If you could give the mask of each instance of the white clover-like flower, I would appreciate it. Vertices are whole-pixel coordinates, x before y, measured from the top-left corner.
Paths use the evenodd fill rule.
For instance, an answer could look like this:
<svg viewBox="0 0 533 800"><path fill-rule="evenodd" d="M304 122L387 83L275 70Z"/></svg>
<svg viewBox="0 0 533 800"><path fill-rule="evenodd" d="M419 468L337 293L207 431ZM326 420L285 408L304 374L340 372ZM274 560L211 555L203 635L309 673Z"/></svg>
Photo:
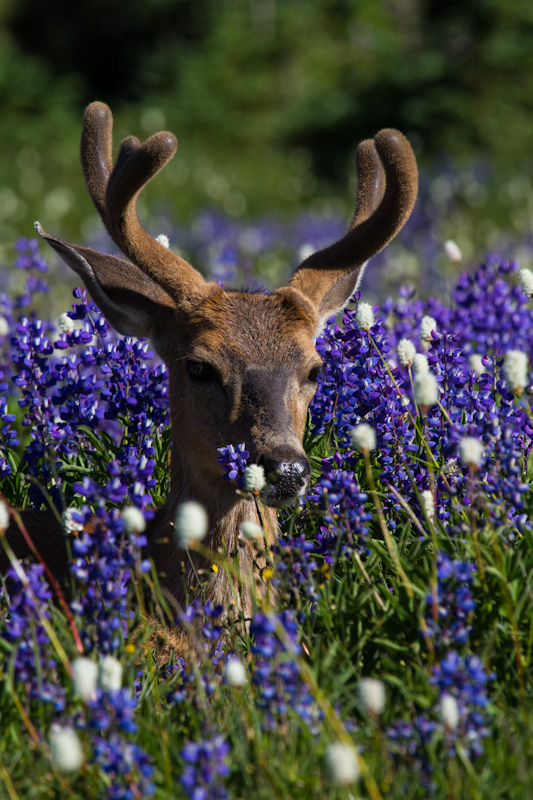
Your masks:
<svg viewBox="0 0 533 800"><path fill-rule="evenodd" d="M438 400L439 394L438 384L433 373L427 372L419 373L415 375L414 386L414 394L416 403L420 406L426 408L436 404Z"/></svg>
<svg viewBox="0 0 533 800"><path fill-rule="evenodd" d="M101 660L99 666L99 672L98 681L101 688L106 690L119 691L122 687L122 677L123 671L122 664L113 655L106 655Z"/></svg>
<svg viewBox="0 0 533 800"><path fill-rule="evenodd" d="M412 366L416 354L416 350L415 346L411 340L407 338L402 338L398 344L397 349L397 353L401 364L405 366Z"/></svg>
<svg viewBox="0 0 533 800"><path fill-rule="evenodd" d="M452 262L457 263L461 262L462 258L462 253L455 241L451 240L446 240L443 246L445 252L447 256Z"/></svg>
<svg viewBox="0 0 533 800"><path fill-rule="evenodd" d="M429 363L428 359L426 355L421 353L416 353L413 360L413 371L417 374L421 374L429 372Z"/></svg>
<svg viewBox="0 0 533 800"><path fill-rule="evenodd" d="M298 258L300 262L304 261L316 252L316 248L312 244L308 243L304 243L299 249L298 254Z"/></svg>
<svg viewBox="0 0 533 800"><path fill-rule="evenodd" d="M178 545L182 548L186 549L192 546L197 542L203 540L207 533L208 529L208 517L204 507L194 501L187 501L179 506L176 513L175 522L175 528Z"/></svg>
<svg viewBox="0 0 533 800"><path fill-rule="evenodd" d="M66 508L62 513L62 521L63 527L66 533L70 534L82 531L83 527L82 523L78 522L73 519L73 512L77 509Z"/></svg>
<svg viewBox="0 0 533 800"><path fill-rule="evenodd" d="M4 317L0 315L0 338L2 338L6 337L9 332L9 326L8 322L5 317Z"/></svg>
<svg viewBox="0 0 533 800"><path fill-rule="evenodd" d="M519 350L510 350L505 354L504 367L504 371L506 379L513 391L520 393L525 389L528 383L528 362L526 353Z"/></svg>
<svg viewBox="0 0 533 800"><path fill-rule="evenodd" d="M361 423L352 430L350 435L352 444L355 449L363 451L373 451L376 447L376 434L374 428L366 423Z"/></svg>
<svg viewBox="0 0 533 800"><path fill-rule="evenodd" d="M359 697L366 711L371 714L376 716L382 714L385 708L386 699L385 686L381 680L370 677L365 677L360 680L358 686L358 691Z"/></svg>
<svg viewBox="0 0 533 800"><path fill-rule="evenodd" d="M143 533L146 528L146 521L143 513L139 509L134 506L126 506L122 511L122 516L126 530L131 533Z"/></svg>
<svg viewBox="0 0 533 800"><path fill-rule="evenodd" d="M356 782L360 776L360 772L357 761L355 749L353 745L339 741L328 746L325 756L327 771L332 782L338 785L347 786Z"/></svg>
<svg viewBox="0 0 533 800"><path fill-rule="evenodd" d="M475 371L478 376L482 375L482 374L487 372L487 369L482 362L482 355L475 353L468 356L468 362L471 369Z"/></svg>
<svg viewBox="0 0 533 800"><path fill-rule="evenodd" d="M58 326L63 333L69 333L73 332L76 326L75 322L72 318L71 319L65 311L59 317L58 322Z"/></svg>
<svg viewBox="0 0 533 800"><path fill-rule="evenodd" d="M421 492L421 500L422 506L427 516L430 520L434 519L435 513L435 507L433 494L431 490L427 489Z"/></svg>
<svg viewBox="0 0 533 800"><path fill-rule="evenodd" d="M443 474L448 477L456 477L461 475L461 471L459 467L457 458L450 458L444 463L442 470Z"/></svg>
<svg viewBox="0 0 533 800"><path fill-rule="evenodd" d="M533 272L526 268L524 268L519 270L519 281L522 289L525 294L530 297L533 295Z"/></svg>
<svg viewBox="0 0 533 800"><path fill-rule="evenodd" d="M6 531L9 525L10 520L10 516L9 509L6 503L2 500L0 500L0 534Z"/></svg>
<svg viewBox="0 0 533 800"><path fill-rule="evenodd" d="M362 330L368 331L375 325L375 319L372 307L369 303L363 302L359 302L355 316L355 324Z"/></svg>
<svg viewBox="0 0 533 800"><path fill-rule="evenodd" d="M259 539L262 537L263 533L261 526L252 520L248 520L241 523L240 528L241 532L245 538L251 541Z"/></svg>
<svg viewBox="0 0 533 800"><path fill-rule="evenodd" d="M230 658L226 663L224 669L224 679L227 684L231 686L238 687L245 685L247 681L247 677L246 670L242 662L237 658Z"/></svg>
<svg viewBox="0 0 533 800"><path fill-rule="evenodd" d="M89 700L94 694L97 688L98 674L98 666L96 662L86 657L77 657L72 661L74 694L84 701Z"/></svg>
<svg viewBox="0 0 533 800"><path fill-rule="evenodd" d="M83 751L81 743L75 731L70 727L63 727L59 725L53 725L49 737L50 750L53 761L58 771L63 772L71 772L78 771L81 767L83 763Z"/></svg>
<svg viewBox="0 0 533 800"><path fill-rule="evenodd" d="M160 234L155 237L155 238L157 242L167 249L171 248L170 247L170 242L169 237L165 234Z"/></svg>
<svg viewBox="0 0 533 800"><path fill-rule="evenodd" d="M436 320L432 317L427 315L422 318L420 325L420 335L421 339L427 342L431 342L432 338L431 331L437 331L437 325Z"/></svg>
<svg viewBox="0 0 533 800"><path fill-rule="evenodd" d="M265 487L266 483L264 469L261 465L255 464L250 464L245 469L243 477L244 479L244 487L246 491L251 492L258 493Z"/></svg>
<svg viewBox="0 0 533 800"><path fill-rule="evenodd" d="M445 726L450 730L455 730L458 726L460 717L458 705L456 700L452 695L444 694L441 699L440 704L440 716Z"/></svg>
<svg viewBox="0 0 533 800"><path fill-rule="evenodd" d="M474 437L467 436L462 438L460 441L459 449L460 461L465 466L471 466L478 467L481 463L484 451L484 447L481 441Z"/></svg>

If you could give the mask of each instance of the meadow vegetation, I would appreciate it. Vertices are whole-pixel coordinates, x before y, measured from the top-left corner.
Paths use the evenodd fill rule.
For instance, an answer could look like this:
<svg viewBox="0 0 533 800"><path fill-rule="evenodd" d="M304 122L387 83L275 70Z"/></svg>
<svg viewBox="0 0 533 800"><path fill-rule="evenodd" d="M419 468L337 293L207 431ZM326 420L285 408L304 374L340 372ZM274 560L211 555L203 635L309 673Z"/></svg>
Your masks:
<svg viewBox="0 0 533 800"><path fill-rule="evenodd" d="M47 288L47 265L34 240L18 242L18 263L27 288L16 296L1 295L1 492L9 507L52 506L61 517L71 555L69 585L59 590L40 564L13 564L1 602L0 785L8 798L263 797L528 798L531 784L531 679L533 562L531 476L533 417L530 407L533 275L494 255L458 279L450 297L419 299L409 287L374 308L356 296L341 321L331 320L316 345L326 361L310 411L305 445L313 467L313 482L298 507L281 512L281 536L261 579L270 584L272 602L258 602L247 628L220 623L221 609L198 601L178 610L162 594L150 562L143 557L143 526L168 489L168 401L165 371L146 343L117 336L82 290L76 290L73 309L52 320L36 316L32 305ZM154 643L154 630L164 631L165 614L187 633L194 651L164 656ZM221 450L221 471L237 484L246 469L246 449L235 441ZM207 572L231 569L222 550L208 554ZM96 517L97 525L87 534L82 525Z"/></svg>
<svg viewBox="0 0 533 800"><path fill-rule="evenodd" d="M466 3L357 0L240 0L222 4L214 0L77 0L49 0L38 14L32 0L6 0L0 4L0 517L0 544L12 558L7 582L0 587L0 798L12 800L131 798L268 798L406 800L530 800L533 782L532 663L533 640L532 411L533 316L531 120L533 116L533 13L527 0L476 0ZM421 167L420 195L408 224L388 249L373 260L342 319L330 319L316 346L326 361L310 408L305 443L314 478L298 506L280 511L280 535L261 578L271 589L244 624L222 623L223 610L198 600L178 609L164 595L145 551L144 525L168 494L168 392L166 370L146 342L117 336L82 289L74 289L74 277L29 237L36 217L52 232L111 253L82 182L78 153L82 108L97 98L113 106L117 138L168 129L179 135L180 153L138 203L143 222L214 281L254 289L279 285L302 259L344 234L355 186L347 187L356 143L385 127L399 127L411 140ZM56 509L70 554L69 579L59 586L39 561L19 564L2 536L10 516L28 507ZM220 450L220 473L245 491L246 443L229 441ZM190 642L190 650L171 654L161 644L169 618ZM231 569L223 548L208 554L205 575ZM254 538L260 556L264 537L249 526L240 535Z"/></svg>

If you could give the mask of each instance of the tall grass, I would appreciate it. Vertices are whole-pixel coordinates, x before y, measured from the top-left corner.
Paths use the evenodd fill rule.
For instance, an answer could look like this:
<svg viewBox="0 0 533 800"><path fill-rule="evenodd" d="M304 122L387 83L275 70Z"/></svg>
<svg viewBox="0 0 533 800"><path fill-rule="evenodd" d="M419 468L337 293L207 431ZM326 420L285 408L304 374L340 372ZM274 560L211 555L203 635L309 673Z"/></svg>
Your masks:
<svg viewBox="0 0 533 800"><path fill-rule="evenodd" d="M180 610L170 607L144 554L143 523L166 494L169 438L165 371L145 343L117 336L80 289L73 308L58 323L37 318L31 307L41 289L45 265L34 244L24 243L20 258L28 277L28 289L15 299L1 296L0 473L7 507L51 506L61 515L72 560L68 585L57 590L39 563L13 563L1 601L0 796L8 798L282 798L530 798L533 784L531 702L533 559L530 455L533 435L530 401L533 319L529 295L519 284L516 265L491 257L472 274L461 276L448 302L432 297L422 302L408 289L363 314L359 298L346 310L342 325L331 319L316 345L326 362L310 412L305 446L313 467L313 482L299 506L281 513L281 535L263 579L276 587L276 602L258 604L246 629L220 623L222 609L197 602ZM189 652L169 653L164 620L169 614L191 642ZM212 553L212 570L231 569L221 553Z"/></svg>

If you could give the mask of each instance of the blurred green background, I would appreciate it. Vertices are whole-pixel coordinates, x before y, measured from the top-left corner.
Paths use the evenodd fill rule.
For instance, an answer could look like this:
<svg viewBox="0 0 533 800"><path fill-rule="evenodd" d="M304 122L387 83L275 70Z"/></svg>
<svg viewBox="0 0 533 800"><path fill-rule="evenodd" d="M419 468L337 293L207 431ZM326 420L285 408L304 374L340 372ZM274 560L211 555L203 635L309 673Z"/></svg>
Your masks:
<svg viewBox="0 0 533 800"><path fill-rule="evenodd" d="M201 207L215 207L231 217L275 214L283 218L310 209L350 213L354 192L353 154L357 143L383 127L398 127L410 138L429 183L423 202L435 206L435 214L453 194L453 211L442 220L442 235L456 239L467 254L487 249L502 233L515 241L526 240L531 232L533 157L533 0L216 0L0 0L0 257L9 259L17 236L33 236L32 221L37 218L54 233L82 242L92 238L99 225L83 184L77 151L83 107L95 98L108 102L114 111L117 139L133 133L142 139L158 129L172 129L180 141L178 156L142 197L142 209L149 215L164 206L179 224L187 225Z"/></svg>

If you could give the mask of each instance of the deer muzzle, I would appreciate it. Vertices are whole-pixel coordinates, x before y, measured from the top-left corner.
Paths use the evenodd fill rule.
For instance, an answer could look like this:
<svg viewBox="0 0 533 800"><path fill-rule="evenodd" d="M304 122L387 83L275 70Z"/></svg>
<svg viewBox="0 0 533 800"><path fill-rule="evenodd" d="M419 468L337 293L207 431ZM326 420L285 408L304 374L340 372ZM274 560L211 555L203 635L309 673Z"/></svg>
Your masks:
<svg viewBox="0 0 533 800"><path fill-rule="evenodd" d="M288 505L304 494L311 475L311 470L309 462L305 454L287 446L282 446L259 458L259 464L263 466L265 472L266 484L260 495L262 501L267 505L277 507Z"/></svg>

